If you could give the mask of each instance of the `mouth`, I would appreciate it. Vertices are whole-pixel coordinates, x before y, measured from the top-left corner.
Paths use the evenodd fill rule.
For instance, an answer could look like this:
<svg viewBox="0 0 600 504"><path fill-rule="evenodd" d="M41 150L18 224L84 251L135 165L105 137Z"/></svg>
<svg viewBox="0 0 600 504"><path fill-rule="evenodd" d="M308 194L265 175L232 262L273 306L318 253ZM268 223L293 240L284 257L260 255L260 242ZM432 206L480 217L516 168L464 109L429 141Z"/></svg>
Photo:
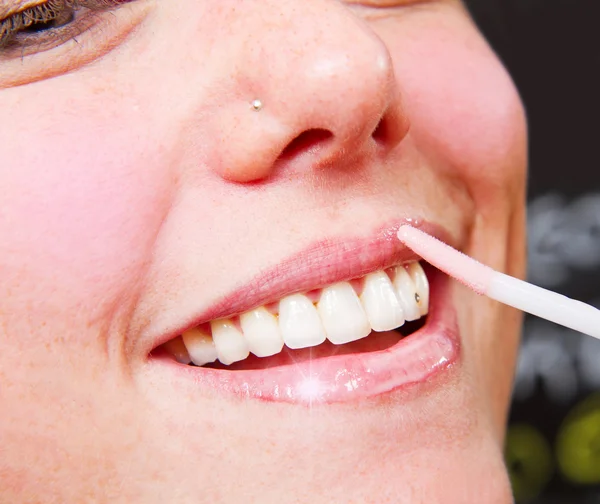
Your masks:
<svg viewBox="0 0 600 504"><path fill-rule="evenodd" d="M228 297L153 348L150 354L150 363L168 367L185 379L190 379L198 387L207 387L245 398L306 404L348 402L430 384L456 364L460 356L460 342L454 309L449 296L448 279L395 240L395 226L379 233L374 239L353 243L320 244ZM293 271L287 279L275 273Z"/></svg>

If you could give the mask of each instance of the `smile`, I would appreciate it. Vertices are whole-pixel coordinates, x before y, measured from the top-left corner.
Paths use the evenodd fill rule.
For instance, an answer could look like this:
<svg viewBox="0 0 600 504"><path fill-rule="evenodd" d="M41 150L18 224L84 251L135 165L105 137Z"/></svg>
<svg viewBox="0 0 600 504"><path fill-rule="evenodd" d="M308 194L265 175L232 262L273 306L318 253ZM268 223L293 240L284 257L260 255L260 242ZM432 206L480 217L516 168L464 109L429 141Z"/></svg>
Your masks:
<svg viewBox="0 0 600 504"><path fill-rule="evenodd" d="M376 254L369 259L370 243L353 262L332 275L335 281L323 286L295 291L233 315L217 317L187 328L152 351L152 362L177 367L178 376L192 378L198 386L207 386L245 397L274 401L309 403L345 402L424 384L458 361L460 347L454 309L449 296L448 279L438 271L410 256L401 246L385 238L387 255ZM353 270L371 270L359 276L336 278Z"/></svg>

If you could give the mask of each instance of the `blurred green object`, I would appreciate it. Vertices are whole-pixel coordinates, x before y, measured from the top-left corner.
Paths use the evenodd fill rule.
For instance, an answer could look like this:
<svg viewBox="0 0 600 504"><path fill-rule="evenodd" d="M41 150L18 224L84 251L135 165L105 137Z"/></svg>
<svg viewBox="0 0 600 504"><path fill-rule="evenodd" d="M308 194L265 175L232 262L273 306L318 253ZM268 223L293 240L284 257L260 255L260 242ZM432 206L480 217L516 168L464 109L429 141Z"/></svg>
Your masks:
<svg viewBox="0 0 600 504"><path fill-rule="evenodd" d="M576 405L566 417L558 433L556 443L556 454L558 465L563 476L573 483L583 485L594 485L600 483L600 394L594 394Z"/></svg>
<svg viewBox="0 0 600 504"><path fill-rule="evenodd" d="M539 431L529 424L515 424L510 426L507 433L505 449L505 458L510 477L515 499L519 502L526 502L534 499L540 495L552 477L554 468L553 454L549 443Z"/></svg>

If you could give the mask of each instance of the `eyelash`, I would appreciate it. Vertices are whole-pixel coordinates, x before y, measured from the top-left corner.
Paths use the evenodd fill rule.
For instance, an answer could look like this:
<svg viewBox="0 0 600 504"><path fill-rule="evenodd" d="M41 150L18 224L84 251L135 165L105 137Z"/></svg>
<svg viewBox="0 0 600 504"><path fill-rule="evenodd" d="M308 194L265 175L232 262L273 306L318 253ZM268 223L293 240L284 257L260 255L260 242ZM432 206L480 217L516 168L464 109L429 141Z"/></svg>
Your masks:
<svg viewBox="0 0 600 504"><path fill-rule="evenodd" d="M10 47L24 48L31 44L42 44L52 39L59 42L65 42L84 32L79 25L77 13L82 8L92 11L104 11L112 9L131 0L48 0L48 2L25 9L10 16L0 21L0 52L4 49ZM39 32L34 30L30 34L28 31L36 27L40 28ZM62 24L58 26L51 26L56 21Z"/></svg>

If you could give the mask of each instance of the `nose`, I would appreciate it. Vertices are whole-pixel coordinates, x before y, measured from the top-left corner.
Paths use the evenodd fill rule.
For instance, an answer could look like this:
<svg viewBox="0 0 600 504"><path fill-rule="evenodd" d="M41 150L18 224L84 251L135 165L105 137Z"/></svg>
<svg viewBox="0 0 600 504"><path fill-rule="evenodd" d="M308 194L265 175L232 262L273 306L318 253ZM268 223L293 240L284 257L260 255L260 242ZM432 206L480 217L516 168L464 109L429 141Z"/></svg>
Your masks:
<svg viewBox="0 0 600 504"><path fill-rule="evenodd" d="M216 170L227 180L243 183L267 178L276 172L300 172L334 166L345 167L364 159L384 156L400 143L409 129L409 122L404 110L390 55L386 47L365 22L339 3L316 0L268 2L257 2L262 12L260 36L252 36L256 43L242 49L241 60L246 63L232 74L237 100L223 108L217 118L221 149ZM277 18L268 19L269 12L277 12ZM291 12L286 16L286 4Z"/></svg>

